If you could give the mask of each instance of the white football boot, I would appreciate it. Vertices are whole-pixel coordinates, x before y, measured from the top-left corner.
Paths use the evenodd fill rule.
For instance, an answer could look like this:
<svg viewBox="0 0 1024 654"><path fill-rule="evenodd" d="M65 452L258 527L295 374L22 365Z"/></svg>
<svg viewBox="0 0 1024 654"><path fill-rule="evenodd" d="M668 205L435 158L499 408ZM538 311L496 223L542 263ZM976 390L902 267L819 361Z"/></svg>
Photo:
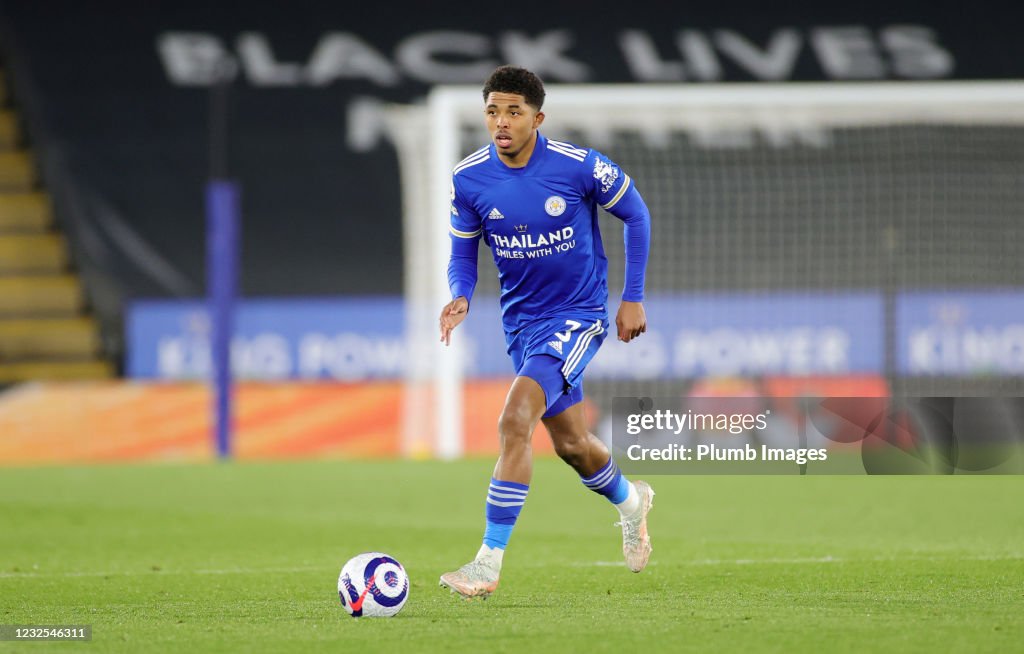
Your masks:
<svg viewBox="0 0 1024 654"><path fill-rule="evenodd" d="M447 588L453 593L457 593L465 599L485 599L495 591L498 585L499 571L486 558L478 558L464 565L456 571L446 573L440 576L439 587Z"/></svg>
<svg viewBox="0 0 1024 654"><path fill-rule="evenodd" d="M653 500L655 493L647 482L640 480L632 482L641 500L641 507L632 518L623 518L617 525L622 527L623 543L623 552L626 563L630 570L635 573L642 571L647 564L652 548L647 526L647 516L653 505Z"/></svg>

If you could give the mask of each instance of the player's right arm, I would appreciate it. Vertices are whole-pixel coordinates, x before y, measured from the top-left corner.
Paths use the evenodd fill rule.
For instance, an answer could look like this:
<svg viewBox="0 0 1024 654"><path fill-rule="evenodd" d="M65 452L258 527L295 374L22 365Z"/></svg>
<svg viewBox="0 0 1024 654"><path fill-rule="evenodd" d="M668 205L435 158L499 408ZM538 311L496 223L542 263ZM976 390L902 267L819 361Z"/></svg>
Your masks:
<svg viewBox="0 0 1024 654"><path fill-rule="evenodd" d="M477 280L477 265L479 242L482 232L482 220L458 191L456 180L453 176L451 194L450 228L451 252L448 267L448 279L452 300L442 310L440 318L441 339L446 345L450 344L451 333L466 317Z"/></svg>

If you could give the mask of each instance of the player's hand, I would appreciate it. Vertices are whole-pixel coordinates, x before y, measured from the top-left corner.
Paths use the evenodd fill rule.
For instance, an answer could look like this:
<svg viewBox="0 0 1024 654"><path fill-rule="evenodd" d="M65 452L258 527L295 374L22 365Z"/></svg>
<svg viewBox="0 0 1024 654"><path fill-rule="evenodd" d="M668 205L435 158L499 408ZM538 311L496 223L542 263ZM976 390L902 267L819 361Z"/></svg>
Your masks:
<svg viewBox="0 0 1024 654"><path fill-rule="evenodd" d="M622 301L619 308L616 318L616 323L619 340L627 343L636 338L647 330L647 323L645 311L641 302L636 302Z"/></svg>
<svg viewBox="0 0 1024 654"><path fill-rule="evenodd" d="M464 320L468 312L469 305L468 301L465 297L461 296L448 303L442 310L440 320L440 328L441 340L446 346L450 345L451 332Z"/></svg>

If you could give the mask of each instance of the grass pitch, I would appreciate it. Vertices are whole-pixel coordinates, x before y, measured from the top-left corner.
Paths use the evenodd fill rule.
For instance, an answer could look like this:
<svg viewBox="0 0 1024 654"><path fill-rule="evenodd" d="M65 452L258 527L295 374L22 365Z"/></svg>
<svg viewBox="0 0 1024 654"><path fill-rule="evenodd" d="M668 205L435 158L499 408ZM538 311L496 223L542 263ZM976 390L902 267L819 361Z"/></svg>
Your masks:
<svg viewBox="0 0 1024 654"><path fill-rule="evenodd" d="M13 469L0 470L0 624L93 624L92 643L0 643L0 650L140 652L474 651L478 652L829 651L1022 651L1024 641L1024 477L651 477L657 496L650 520L654 551L648 570L636 576L623 567L613 507L583 488L571 470L556 460L539 460L527 504L510 544L500 588L487 602L466 603L437 588L437 577L473 556L482 533L484 492L492 461L472 460L455 463L344 462ZM394 619L350 619L339 606L335 580L345 559L363 550L384 550L402 561L411 576L410 600Z"/></svg>

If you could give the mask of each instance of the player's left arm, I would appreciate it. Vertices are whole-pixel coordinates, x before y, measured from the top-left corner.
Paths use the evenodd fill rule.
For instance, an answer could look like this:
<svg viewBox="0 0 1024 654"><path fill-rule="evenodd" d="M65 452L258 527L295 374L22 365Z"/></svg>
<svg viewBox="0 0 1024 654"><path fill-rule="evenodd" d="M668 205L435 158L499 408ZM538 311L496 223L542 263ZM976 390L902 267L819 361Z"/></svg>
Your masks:
<svg viewBox="0 0 1024 654"><path fill-rule="evenodd" d="M615 164L598 152L592 151L588 161L593 167L592 192L597 202L606 210L624 223L625 258L625 283L619 309L616 316L616 323L619 339L627 343L647 331L647 321L643 305L646 268L649 254L651 223L650 212L630 177Z"/></svg>

